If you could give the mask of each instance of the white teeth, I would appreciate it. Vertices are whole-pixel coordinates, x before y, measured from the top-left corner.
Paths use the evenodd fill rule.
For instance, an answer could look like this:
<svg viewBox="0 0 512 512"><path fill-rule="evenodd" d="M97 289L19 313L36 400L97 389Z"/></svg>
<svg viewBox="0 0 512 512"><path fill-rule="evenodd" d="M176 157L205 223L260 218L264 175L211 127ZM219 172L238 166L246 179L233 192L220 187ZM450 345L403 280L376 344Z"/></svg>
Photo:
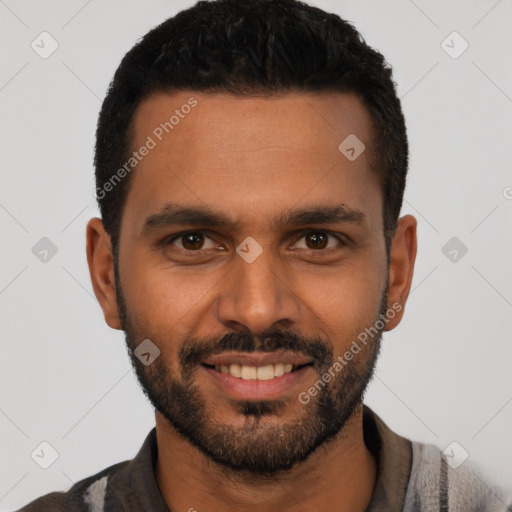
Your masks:
<svg viewBox="0 0 512 512"><path fill-rule="evenodd" d="M285 373L284 368L284 364L280 363L274 365L274 374L276 377L280 377L281 376Z"/></svg>
<svg viewBox="0 0 512 512"><path fill-rule="evenodd" d="M242 377L242 366L238 364L232 364L228 366L229 372L232 376L240 378Z"/></svg>
<svg viewBox="0 0 512 512"><path fill-rule="evenodd" d="M256 375L258 380L269 380L274 378L274 365L268 365L266 366L258 367L257 370L257 375Z"/></svg>
<svg viewBox="0 0 512 512"><path fill-rule="evenodd" d="M257 368L255 367L247 366L243 365L241 371L241 375L242 379L248 380L250 379L252 380L257 378Z"/></svg>
<svg viewBox="0 0 512 512"><path fill-rule="evenodd" d="M286 364L278 363L257 367L237 364L223 365L215 365L215 370L216 370L224 374L228 374L234 377L241 378L245 380L270 380L276 377L280 377L286 373L291 373L293 366L292 364Z"/></svg>

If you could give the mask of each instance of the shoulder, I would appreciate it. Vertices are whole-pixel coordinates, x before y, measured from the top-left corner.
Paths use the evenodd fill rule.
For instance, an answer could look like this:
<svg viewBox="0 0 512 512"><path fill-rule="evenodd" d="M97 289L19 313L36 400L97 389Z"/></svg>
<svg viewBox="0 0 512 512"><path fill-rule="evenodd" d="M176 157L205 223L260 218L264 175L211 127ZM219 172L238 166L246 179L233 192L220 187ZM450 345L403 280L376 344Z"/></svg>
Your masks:
<svg viewBox="0 0 512 512"><path fill-rule="evenodd" d="M417 512L434 510L456 512L503 512L512 511L512 497L506 494L503 490L489 482L477 466L468 461L461 462L452 451L443 454L439 448L433 445L411 441L412 447L412 461L410 478L405 501L404 512Z"/></svg>
<svg viewBox="0 0 512 512"><path fill-rule="evenodd" d="M128 465L131 461L125 461L111 466L74 484L67 492L52 492L38 498L19 509L18 512L89 512L96 502L103 500L109 480L113 478L117 473Z"/></svg>

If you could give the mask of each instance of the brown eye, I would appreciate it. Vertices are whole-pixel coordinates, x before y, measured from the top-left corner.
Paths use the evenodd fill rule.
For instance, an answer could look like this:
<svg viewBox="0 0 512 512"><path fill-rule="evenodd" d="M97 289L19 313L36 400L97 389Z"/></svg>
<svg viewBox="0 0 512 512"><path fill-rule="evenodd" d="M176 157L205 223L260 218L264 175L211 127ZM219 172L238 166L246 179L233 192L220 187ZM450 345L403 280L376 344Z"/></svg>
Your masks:
<svg viewBox="0 0 512 512"><path fill-rule="evenodd" d="M316 249L321 249L325 248L328 242L328 238L325 233L315 232L310 234L306 235L306 243L309 248Z"/></svg>
<svg viewBox="0 0 512 512"><path fill-rule="evenodd" d="M326 249L329 243L330 239L336 240L338 243L338 245L344 245L342 240L336 236L326 232L320 231L311 231L302 236L301 240L305 240L305 246L301 247L296 245L296 248L300 248L312 250L319 250ZM330 249L335 246L331 245Z"/></svg>
<svg viewBox="0 0 512 512"><path fill-rule="evenodd" d="M208 249L216 247L213 241L210 243L210 247L205 247L205 240L209 240L209 237L206 237L203 233L199 232L188 232L186 233L182 233L176 236L169 240L169 244L176 245L178 249L181 249L189 251L198 251L201 249ZM175 244L175 241L179 241L181 246Z"/></svg>
<svg viewBox="0 0 512 512"><path fill-rule="evenodd" d="M204 242L204 238L202 234L198 235L193 233L182 236L182 243L185 249L189 250L193 250L200 249Z"/></svg>

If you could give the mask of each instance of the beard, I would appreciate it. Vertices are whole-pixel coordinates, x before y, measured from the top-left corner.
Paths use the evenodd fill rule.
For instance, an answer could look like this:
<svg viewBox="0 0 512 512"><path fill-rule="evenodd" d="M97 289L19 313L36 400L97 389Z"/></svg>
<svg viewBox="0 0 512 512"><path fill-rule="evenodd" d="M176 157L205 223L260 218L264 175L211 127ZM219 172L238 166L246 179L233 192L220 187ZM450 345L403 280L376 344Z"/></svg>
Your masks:
<svg viewBox="0 0 512 512"><path fill-rule="evenodd" d="M209 459L241 476L267 478L288 470L306 459L319 447L337 437L363 400L368 384L372 380L380 348L383 328L379 330L372 340L347 364L306 403L295 398L250 401L227 399L232 408L243 420L241 426L228 425L215 420L213 406L209 407L193 378L205 357L226 351L255 352L269 352L279 350L290 350L312 358L318 379L333 366L334 353L330 342L317 338L308 338L296 333L279 330L266 331L257 337L240 333L229 333L220 339L189 338L184 341L179 352L179 372L176 376L165 364L163 357L158 357L148 366L143 365L132 352L144 338L133 324L126 306L116 269L116 290L120 317L130 359L142 390L153 406L182 438L188 441ZM378 321L387 311L387 285L381 300ZM280 416L292 407L299 412L289 421L278 421ZM155 343L162 349L168 341L162 339ZM364 330L365 326L355 332L355 336ZM292 403L297 400L297 407Z"/></svg>

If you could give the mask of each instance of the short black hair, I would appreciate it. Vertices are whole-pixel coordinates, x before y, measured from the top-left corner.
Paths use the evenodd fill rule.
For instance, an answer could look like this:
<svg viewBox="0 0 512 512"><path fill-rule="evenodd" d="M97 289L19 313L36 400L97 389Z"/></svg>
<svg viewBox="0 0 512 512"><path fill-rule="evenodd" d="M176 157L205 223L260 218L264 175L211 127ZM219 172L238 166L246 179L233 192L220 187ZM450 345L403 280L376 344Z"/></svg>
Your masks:
<svg viewBox="0 0 512 512"><path fill-rule="evenodd" d="M382 191L384 233L388 258L402 204L408 166L408 144L404 117L392 77L392 70L381 54L369 46L353 26L338 16L296 0L216 0L202 1L168 19L147 33L127 53L116 71L102 106L97 126L95 151L96 195L105 228L111 239L115 257L117 253L123 208L132 177L125 172L122 179L115 175L131 157L134 115L142 100L154 92L171 92L181 90L228 93L239 96L275 95L290 92L343 92L357 94L368 110L372 119L371 164Z"/></svg>

